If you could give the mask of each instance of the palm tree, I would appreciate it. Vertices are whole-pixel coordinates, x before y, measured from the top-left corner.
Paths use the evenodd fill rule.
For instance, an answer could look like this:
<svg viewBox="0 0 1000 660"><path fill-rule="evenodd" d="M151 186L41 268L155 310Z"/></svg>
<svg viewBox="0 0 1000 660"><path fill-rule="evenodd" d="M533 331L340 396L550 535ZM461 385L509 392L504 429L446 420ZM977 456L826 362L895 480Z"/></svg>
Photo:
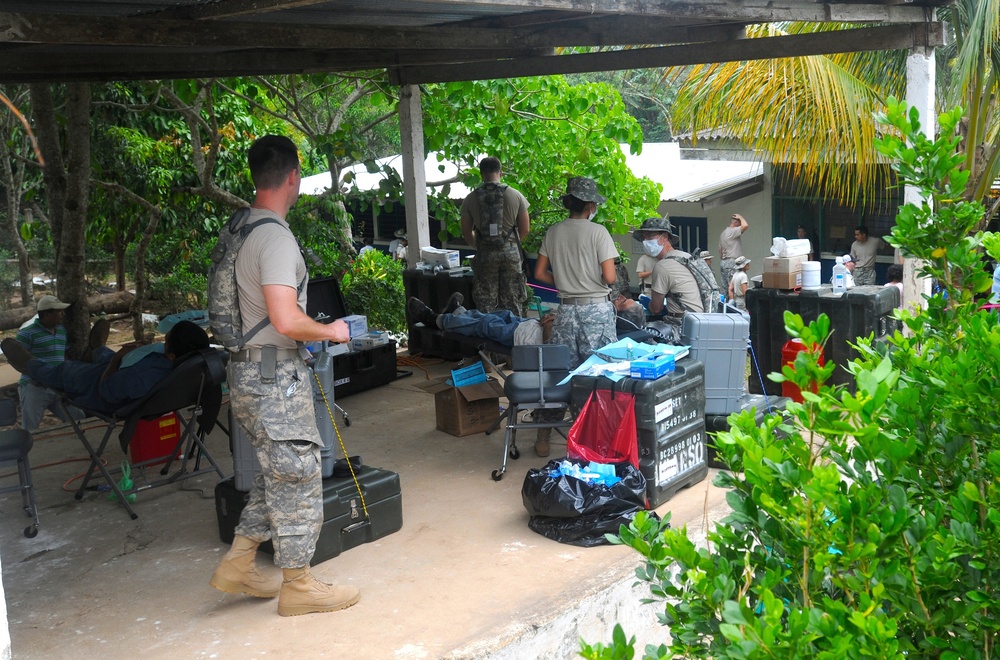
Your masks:
<svg viewBox="0 0 1000 660"><path fill-rule="evenodd" d="M675 131L688 131L695 137L706 132L737 139L764 159L787 166L800 191L850 204L873 198L878 185L884 184L884 162L871 147L878 130L873 117L884 110L888 96L905 97L906 51L883 51L702 65L669 72L666 78L680 85L672 114ZM965 137L966 167L972 171L967 190L968 197L985 201L1000 170L998 84L1000 65L1000 0L959 0L940 14L951 35L948 46L939 50L939 97L947 106L962 105L966 110ZM785 23L749 27L748 38L842 29L844 25ZM997 208L993 205L984 218L983 225Z"/></svg>

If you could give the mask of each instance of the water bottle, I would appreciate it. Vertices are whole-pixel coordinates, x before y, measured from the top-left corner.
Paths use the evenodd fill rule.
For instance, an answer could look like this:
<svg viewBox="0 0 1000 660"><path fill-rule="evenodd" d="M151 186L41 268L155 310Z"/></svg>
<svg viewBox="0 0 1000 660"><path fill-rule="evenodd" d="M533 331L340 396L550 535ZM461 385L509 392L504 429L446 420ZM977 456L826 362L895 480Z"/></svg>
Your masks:
<svg viewBox="0 0 1000 660"><path fill-rule="evenodd" d="M324 445L321 451L322 471L323 478L329 478L332 474L335 457L334 444L335 434L332 417L334 397L334 385L333 356L325 351L319 351L312 366L312 381L317 428Z"/></svg>
<svg viewBox="0 0 1000 660"><path fill-rule="evenodd" d="M833 268L833 278L832 282L833 286L833 293L841 294L846 292L846 286L847 268L843 263L843 259L841 256L837 256L835 265Z"/></svg>

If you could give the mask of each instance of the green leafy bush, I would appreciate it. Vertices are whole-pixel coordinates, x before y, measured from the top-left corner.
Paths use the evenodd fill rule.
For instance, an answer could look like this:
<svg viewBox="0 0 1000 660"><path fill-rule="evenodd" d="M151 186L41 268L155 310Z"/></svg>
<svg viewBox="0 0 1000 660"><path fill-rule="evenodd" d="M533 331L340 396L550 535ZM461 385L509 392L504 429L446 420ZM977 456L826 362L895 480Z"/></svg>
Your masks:
<svg viewBox="0 0 1000 660"><path fill-rule="evenodd" d="M353 313L366 315L369 328L386 330L398 333L405 331L405 296L402 278L402 264L377 250L369 250L355 259L348 269L342 281L342 287L348 309Z"/></svg>
<svg viewBox="0 0 1000 660"><path fill-rule="evenodd" d="M616 541L633 547L648 559L637 577L649 583L654 599L663 602L662 624L669 626L670 642L645 648L647 657L725 658L994 658L1000 635L1000 441L995 414L1000 395L1000 330L996 314L979 310L973 296L988 289L990 277L982 268L982 252L1000 258L1000 237L973 231L984 212L981 204L961 199L969 173L960 170L962 155L955 150L961 109L940 116L941 138L935 141L920 135L917 113L890 99L886 135L875 147L892 161L903 182L918 187L929 202L902 208L890 241L909 258L917 258L921 275L937 279L943 292L927 298L925 310L900 313L907 332L892 335L888 349L877 350L870 338L858 341L864 357L850 365L857 393L824 385L835 367L818 365L816 353L803 352L773 380L791 380L803 389L804 403L788 405L793 418L786 438L776 438L777 415L757 426L751 413L735 415L732 430L717 437L718 451L733 471L720 473L715 483L729 489L727 500L732 510L708 535L709 548L697 548L683 529L670 529L641 512ZM786 329L809 345L826 341L831 326L825 316L807 325L796 315L785 313ZM632 645L621 633L610 646L582 644L584 657L631 657ZM808 387L812 380L822 384L814 395Z"/></svg>

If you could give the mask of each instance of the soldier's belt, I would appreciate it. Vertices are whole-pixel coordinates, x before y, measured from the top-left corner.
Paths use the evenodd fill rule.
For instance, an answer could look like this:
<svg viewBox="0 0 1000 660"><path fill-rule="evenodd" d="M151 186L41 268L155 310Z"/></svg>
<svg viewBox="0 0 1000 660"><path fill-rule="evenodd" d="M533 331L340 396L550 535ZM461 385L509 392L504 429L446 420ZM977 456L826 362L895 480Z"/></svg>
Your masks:
<svg viewBox="0 0 1000 660"><path fill-rule="evenodd" d="M261 348L252 347L230 354L230 361L235 362L261 362L263 358L263 351L269 348L274 351L275 357L277 361L297 358L300 354L298 349L269 347Z"/></svg>
<svg viewBox="0 0 1000 660"><path fill-rule="evenodd" d="M559 304L580 305L584 305L600 303L609 301L609 296L606 295L601 297L568 297L559 299Z"/></svg>

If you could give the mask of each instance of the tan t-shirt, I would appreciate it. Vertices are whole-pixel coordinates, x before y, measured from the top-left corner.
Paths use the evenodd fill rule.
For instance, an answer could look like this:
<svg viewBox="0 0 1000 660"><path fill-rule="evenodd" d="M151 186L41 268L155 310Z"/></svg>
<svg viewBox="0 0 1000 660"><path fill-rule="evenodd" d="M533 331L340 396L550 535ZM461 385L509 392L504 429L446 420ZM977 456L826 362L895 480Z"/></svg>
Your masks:
<svg viewBox="0 0 1000 660"><path fill-rule="evenodd" d="M652 257L644 253L637 261L636 268L636 273L652 271L657 261L655 257ZM644 278L640 278L640 292L645 293L649 288L652 276L651 274Z"/></svg>
<svg viewBox="0 0 1000 660"><path fill-rule="evenodd" d="M504 190L504 201L503 226L500 232L501 236L507 237L511 236L511 232L517 223L517 218L522 211L526 213L529 207L529 203L522 193L508 185ZM473 225L478 237L481 217L479 194L474 190L463 201L461 209L461 215L470 217Z"/></svg>
<svg viewBox="0 0 1000 660"><path fill-rule="evenodd" d="M618 251L607 229L603 226L583 218L565 220L549 228L539 250L539 254L548 257L559 297L600 297L609 295L609 287L603 280L601 264L618 256Z"/></svg>
<svg viewBox="0 0 1000 660"><path fill-rule="evenodd" d="M741 237L743 232L740 227L731 227L726 228L720 235L720 241L721 257L724 259L735 259L736 257L743 256Z"/></svg>
<svg viewBox="0 0 1000 660"><path fill-rule="evenodd" d="M236 276L244 332L250 330L267 315L262 286L267 285L283 285L296 289L300 283L308 283L308 273L297 242L284 219L268 210L252 208L247 222L251 223L266 218L276 218L280 223L270 223L259 226L252 231L240 249L236 262ZM296 342L278 332L270 323L250 339L247 345L252 347L275 346L282 348L296 348ZM298 306L304 313L306 309L306 285L298 294Z"/></svg>
<svg viewBox="0 0 1000 660"><path fill-rule="evenodd" d="M674 259L667 258L667 254L690 259L691 255L685 252L677 250L672 250L664 255L657 263L653 270L651 278L653 292L664 295L666 313L670 315L679 315L687 311L704 312L700 290L694 277L685 265ZM681 304L675 298L676 294L681 296Z"/></svg>
<svg viewBox="0 0 1000 660"><path fill-rule="evenodd" d="M852 259L855 263L855 267L866 268L874 268L878 251L884 242L881 238L869 236L865 242L854 241L851 247L850 252Z"/></svg>

